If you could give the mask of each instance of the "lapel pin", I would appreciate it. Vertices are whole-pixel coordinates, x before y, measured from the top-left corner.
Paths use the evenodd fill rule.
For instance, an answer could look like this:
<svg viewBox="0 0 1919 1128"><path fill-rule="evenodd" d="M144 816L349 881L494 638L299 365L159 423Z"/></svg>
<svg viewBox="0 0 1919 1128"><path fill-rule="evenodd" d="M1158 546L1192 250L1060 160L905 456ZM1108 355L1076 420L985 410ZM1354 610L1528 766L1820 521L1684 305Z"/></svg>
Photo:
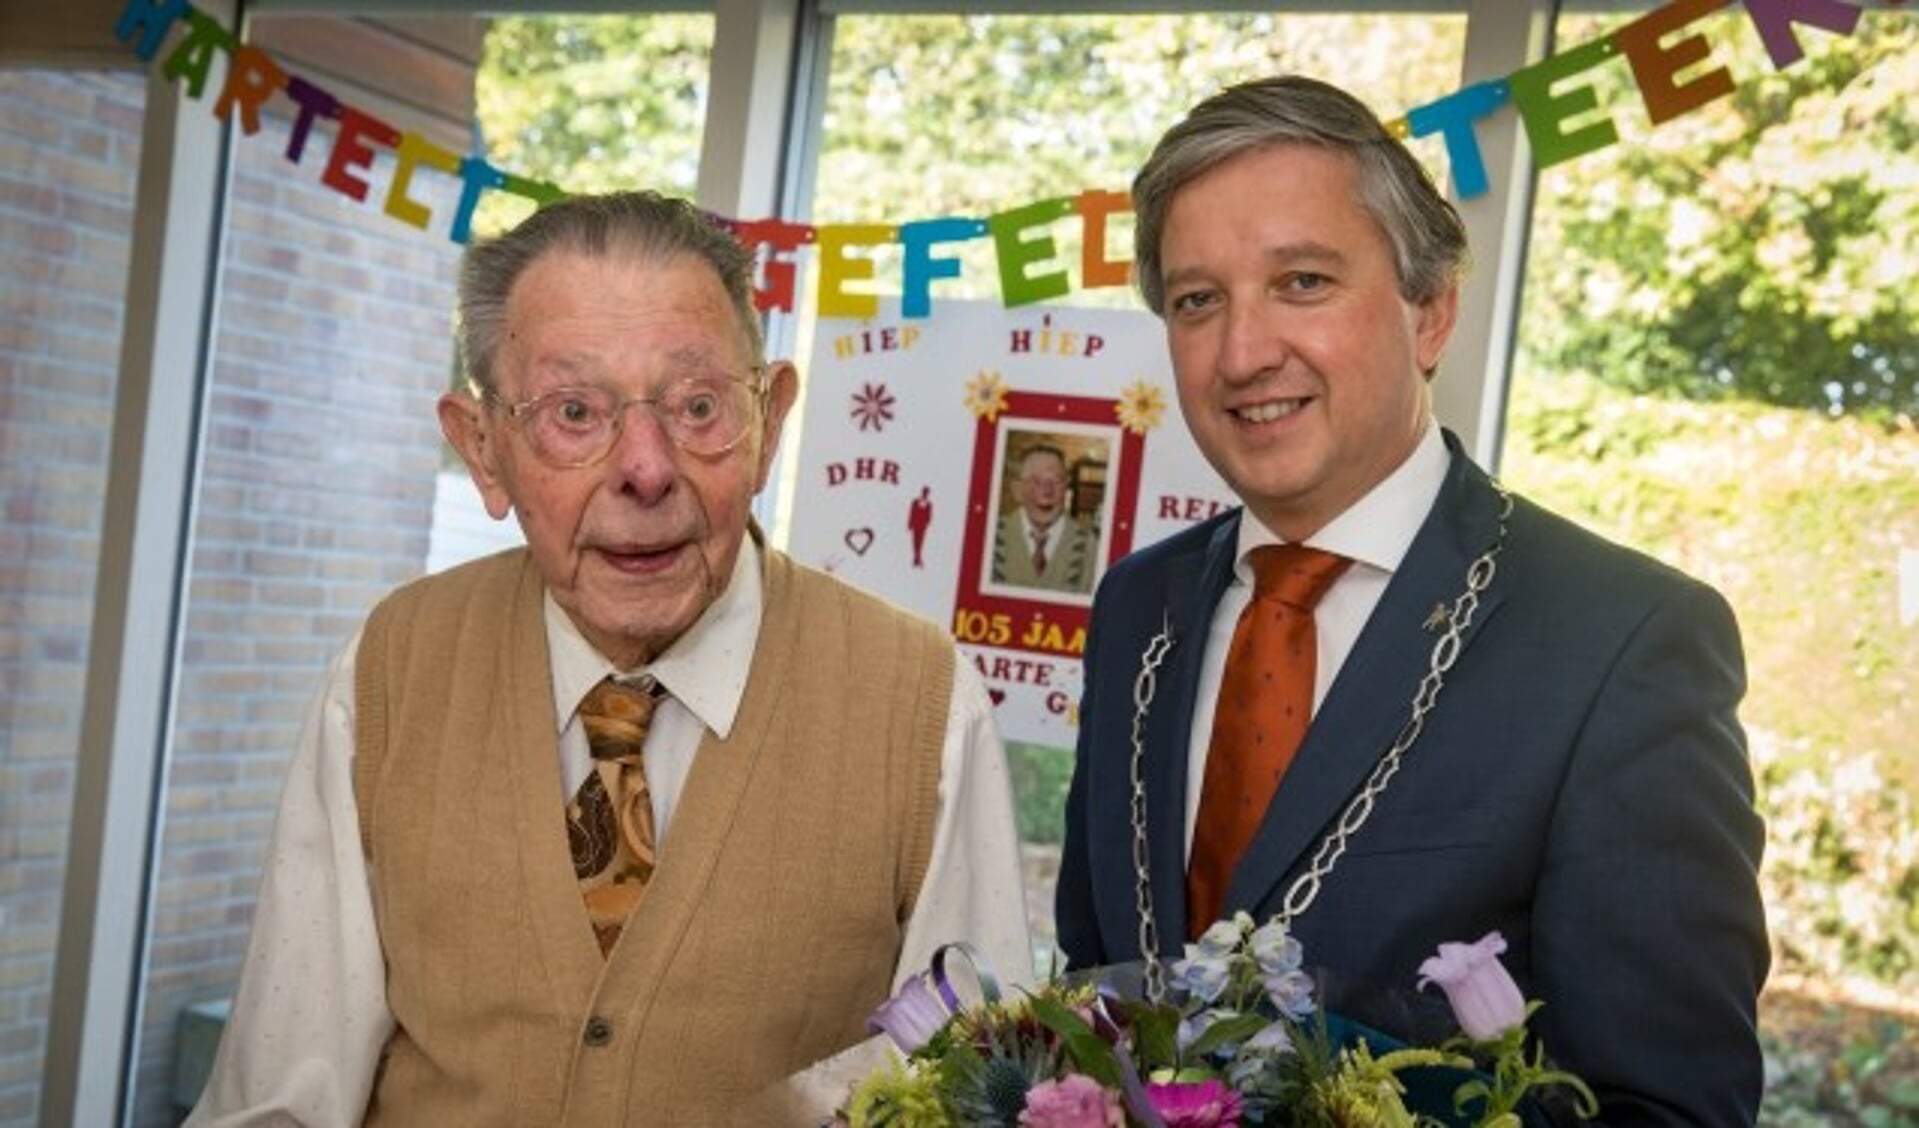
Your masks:
<svg viewBox="0 0 1919 1128"><path fill-rule="evenodd" d="M1443 601L1435 604L1432 610L1423 622L1423 629L1430 633L1435 633L1445 628L1450 623L1450 616L1446 605Z"/></svg>

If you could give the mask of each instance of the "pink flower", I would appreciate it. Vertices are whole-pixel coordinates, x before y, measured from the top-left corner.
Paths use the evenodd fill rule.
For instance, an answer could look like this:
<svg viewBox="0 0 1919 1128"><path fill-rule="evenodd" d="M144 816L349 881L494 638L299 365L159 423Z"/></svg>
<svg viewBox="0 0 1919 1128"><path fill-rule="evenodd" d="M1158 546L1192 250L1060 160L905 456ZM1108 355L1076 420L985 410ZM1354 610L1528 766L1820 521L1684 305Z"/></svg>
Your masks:
<svg viewBox="0 0 1919 1128"><path fill-rule="evenodd" d="M1473 944L1441 943L1437 955L1421 963L1419 985L1422 990L1429 982L1438 984L1444 991L1465 1035L1477 1042L1494 1042L1507 1032L1524 1024L1527 1007L1519 988L1497 957L1508 948L1501 934L1494 931Z"/></svg>
<svg viewBox="0 0 1919 1128"><path fill-rule="evenodd" d="M1197 1082L1147 1083L1146 1089L1149 1102L1166 1123L1167 1128L1236 1128L1242 1108L1241 1097L1217 1078Z"/></svg>
<svg viewBox="0 0 1919 1128"><path fill-rule="evenodd" d="M930 1040L948 1021L950 1013L924 973L908 977L895 995L878 1006L868 1018L868 1031L887 1034L903 1052L910 1054Z"/></svg>
<svg viewBox="0 0 1919 1128"><path fill-rule="evenodd" d="M1124 1117L1118 1096L1084 1075L1070 1074L1060 1080L1039 1082L1029 1089L1018 1122L1021 1128L1124 1128Z"/></svg>

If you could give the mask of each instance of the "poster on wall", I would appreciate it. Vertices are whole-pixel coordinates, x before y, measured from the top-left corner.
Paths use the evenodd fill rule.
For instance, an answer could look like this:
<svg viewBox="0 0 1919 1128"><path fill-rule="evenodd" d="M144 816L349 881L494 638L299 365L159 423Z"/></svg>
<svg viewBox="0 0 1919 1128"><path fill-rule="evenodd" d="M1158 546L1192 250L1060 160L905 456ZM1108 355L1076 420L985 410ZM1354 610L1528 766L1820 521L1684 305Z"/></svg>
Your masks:
<svg viewBox="0 0 1919 1128"><path fill-rule="evenodd" d="M1231 494L1199 454L1179 417L1160 323L1145 311L1006 307L994 302L942 301L927 318L903 319L891 303L870 321L821 320L804 381L807 387L787 548L795 558L948 626L994 698L1001 732L1010 740L1071 748L1076 738L1080 667L1093 592L1111 563L1233 504Z"/></svg>

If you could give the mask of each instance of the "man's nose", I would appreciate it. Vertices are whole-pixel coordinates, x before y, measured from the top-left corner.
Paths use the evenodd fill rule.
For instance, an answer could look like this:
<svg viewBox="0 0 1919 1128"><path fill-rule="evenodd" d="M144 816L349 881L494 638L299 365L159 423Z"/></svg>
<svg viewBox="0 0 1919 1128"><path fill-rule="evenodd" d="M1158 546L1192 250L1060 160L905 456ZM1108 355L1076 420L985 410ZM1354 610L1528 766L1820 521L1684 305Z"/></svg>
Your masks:
<svg viewBox="0 0 1919 1128"><path fill-rule="evenodd" d="M1266 370L1282 367L1288 354L1281 315L1266 303L1257 301L1236 301L1229 304L1225 314L1218 351L1217 366L1221 377L1233 382L1250 381Z"/></svg>
<svg viewBox="0 0 1919 1128"><path fill-rule="evenodd" d="M623 488L632 491L642 502L653 502L670 492L678 476L677 460L678 449L652 405L646 401L636 400L623 405L620 427L607 463Z"/></svg>

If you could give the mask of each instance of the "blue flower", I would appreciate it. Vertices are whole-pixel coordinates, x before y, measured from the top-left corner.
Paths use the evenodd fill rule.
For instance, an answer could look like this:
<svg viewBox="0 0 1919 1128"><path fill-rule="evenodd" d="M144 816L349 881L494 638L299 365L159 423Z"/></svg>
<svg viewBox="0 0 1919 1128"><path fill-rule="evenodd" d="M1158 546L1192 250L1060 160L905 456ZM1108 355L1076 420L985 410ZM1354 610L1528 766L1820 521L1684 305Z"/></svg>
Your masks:
<svg viewBox="0 0 1919 1128"><path fill-rule="evenodd" d="M1315 1011L1312 979L1302 971L1296 969L1265 977L1263 984L1267 997L1281 1014L1294 1020L1303 1019Z"/></svg>
<svg viewBox="0 0 1919 1128"><path fill-rule="evenodd" d="M1303 963L1303 948L1299 941L1291 936L1285 924L1276 918L1253 932L1250 939L1250 949L1262 972L1270 977L1299 970Z"/></svg>
<svg viewBox="0 0 1919 1128"><path fill-rule="evenodd" d="M1206 955L1201 945L1187 945L1188 958L1174 962L1172 969L1173 983L1204 1004L1216 1003L1231 981L1234 958L1230 952L1219 955Z"/></svg>

